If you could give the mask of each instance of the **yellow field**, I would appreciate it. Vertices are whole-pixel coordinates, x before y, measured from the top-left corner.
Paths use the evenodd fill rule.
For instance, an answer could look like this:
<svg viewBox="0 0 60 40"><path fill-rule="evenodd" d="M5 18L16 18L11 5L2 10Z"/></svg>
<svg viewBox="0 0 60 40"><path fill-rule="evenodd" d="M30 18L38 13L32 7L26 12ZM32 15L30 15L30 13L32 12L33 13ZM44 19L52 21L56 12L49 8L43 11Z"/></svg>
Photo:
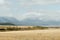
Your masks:
<svg viewBox="0 0 60 40"><path fill-rule="evenodd" d="M50 30L46 29L48 30L35 30L23 31L16 31L4 32L0 32L0 40L60 40L60 29L48 29Z"/></svg>

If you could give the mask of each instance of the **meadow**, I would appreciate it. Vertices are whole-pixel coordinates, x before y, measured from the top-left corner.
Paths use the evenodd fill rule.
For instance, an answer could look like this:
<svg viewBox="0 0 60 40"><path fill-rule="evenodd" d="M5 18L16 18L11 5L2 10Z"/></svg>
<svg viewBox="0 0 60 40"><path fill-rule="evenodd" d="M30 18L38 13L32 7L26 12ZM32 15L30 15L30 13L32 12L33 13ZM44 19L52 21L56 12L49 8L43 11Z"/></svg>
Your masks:
<svg viewBox="0 0 60 40"><path fill-rule="evenodd" d="M0 40L60 40L60 29L51 29L49 30L31 30L27 31L29 30L25 31L14 31L4 32L0 32Z"/></svg>
<svg viewBox="0 0 60 40"><path fill-rule="evenodd" d="M32 25L30 29L30 27L28 27L30 30L27 29L26 31L26 29L21 30L21 29L16 31L15 28L12 32L12 30L8 31L7 28L9 26L5 26L7 27L1 27L1 30L3 28L4 30L5 31L0 31L0 40L60 40L60 28L58 29L54 29L56 28L52 29L51 28L49 29L39 29L35 27L32 31L31 29L32 28ZM24 27L20 26L22 27L17 27L20 28L24 28ZM12 28L12 27L11 26L11 28ZM38 29L38 30L37 31L37 29ZM26 27L27 28L26 26L25 29Z"/></svg>

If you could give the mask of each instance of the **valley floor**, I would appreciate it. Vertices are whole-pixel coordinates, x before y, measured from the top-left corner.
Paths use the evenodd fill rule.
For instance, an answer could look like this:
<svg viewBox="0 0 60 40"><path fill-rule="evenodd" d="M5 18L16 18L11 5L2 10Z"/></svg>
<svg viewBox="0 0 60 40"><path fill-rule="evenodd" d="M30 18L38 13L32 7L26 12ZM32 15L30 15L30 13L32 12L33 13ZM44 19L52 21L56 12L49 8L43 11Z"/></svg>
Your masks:
<svg viewBox="0 0 60 40"><path fill-rule="evenodd" d="M46 30L35 30L23 31L16 31L4 32L0 32L0 40L60 40L60 29L48 29Z"/></svg>

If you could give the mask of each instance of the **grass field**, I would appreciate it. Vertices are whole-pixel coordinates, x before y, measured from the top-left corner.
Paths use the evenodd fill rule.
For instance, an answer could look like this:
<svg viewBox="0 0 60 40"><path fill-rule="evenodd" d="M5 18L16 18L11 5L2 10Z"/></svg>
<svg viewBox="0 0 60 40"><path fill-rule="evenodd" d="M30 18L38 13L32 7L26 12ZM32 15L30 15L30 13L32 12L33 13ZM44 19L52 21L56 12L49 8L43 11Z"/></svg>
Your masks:
<svg viewBox="0 0 60 40"><path fill-rule="evenodd" d="M60 40L60 29L48 29L46 30L31 30L27 31L29 30L23 31L11 31L7 32L9 31L5 32L0 32L0 40Z"/></svg>

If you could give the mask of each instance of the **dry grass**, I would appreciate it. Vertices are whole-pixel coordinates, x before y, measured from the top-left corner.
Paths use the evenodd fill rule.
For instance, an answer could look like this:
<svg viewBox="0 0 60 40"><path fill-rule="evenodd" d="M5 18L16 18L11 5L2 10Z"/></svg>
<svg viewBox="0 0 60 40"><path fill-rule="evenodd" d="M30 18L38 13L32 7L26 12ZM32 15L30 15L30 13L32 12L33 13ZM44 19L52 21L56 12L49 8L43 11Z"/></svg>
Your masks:
<svg viewBox="0 0 60 40"><path fill-rule="evenodd" d="M36 30L24 31L16 31L4 32L0 32L0 40L60 40L60 29L48 29L50 30L46 29L48 30Z"/></svg>

